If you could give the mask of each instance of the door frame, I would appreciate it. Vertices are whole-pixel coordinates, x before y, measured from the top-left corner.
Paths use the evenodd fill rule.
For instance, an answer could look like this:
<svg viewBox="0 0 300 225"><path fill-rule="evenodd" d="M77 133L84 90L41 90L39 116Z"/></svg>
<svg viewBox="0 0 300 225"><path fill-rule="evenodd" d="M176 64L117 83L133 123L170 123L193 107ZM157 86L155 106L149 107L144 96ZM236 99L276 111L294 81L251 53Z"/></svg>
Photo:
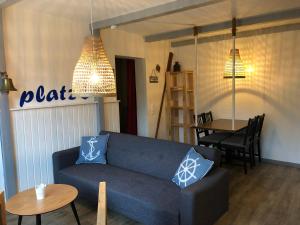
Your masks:
<svg viewBox="0 0 300 225"><path fill-rule="evenodd" d="M137 115L137 135L140 136L148 136L148 118L147 93L146 89L147 90L146 86L147 84L146 67L146 63L145 58L130 57L130 56L115 55L115 61L117 59L116 58L125 59L133 59L135 62L135 71L136 93ZM120 119L120 115L119 113L119 117Z"/></svg>

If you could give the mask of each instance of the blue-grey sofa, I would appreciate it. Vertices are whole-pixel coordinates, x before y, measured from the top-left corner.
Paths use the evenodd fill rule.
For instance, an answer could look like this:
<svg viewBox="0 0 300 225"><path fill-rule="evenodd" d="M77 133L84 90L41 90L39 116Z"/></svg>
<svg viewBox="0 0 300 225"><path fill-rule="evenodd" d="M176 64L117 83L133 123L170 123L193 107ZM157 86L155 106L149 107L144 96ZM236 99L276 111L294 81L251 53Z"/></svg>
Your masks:
<svg viewBox="0 0 300 225"><path fill-rule="evenodd" d="M84 164L76 165L75 162L77 160L79 152L79 147L54 153L53 156L53 166L55 183L69 184L75 186L79 191L79 197L86 199L92 203L97 204L98 198L98 185L100 181L107 181L107 194L108 208L144 224L149 225L212 225L228 210L228 194L229 179L226 169L219 168L220 158L220 153L213 149L202 147L195 147L195 149L205 157L216 162L213 170L201 180L182 190L171 181L180 163L191 146L186 144L183 144L167 141L116 133L110 133L107 154L107 164Z"/></svg>

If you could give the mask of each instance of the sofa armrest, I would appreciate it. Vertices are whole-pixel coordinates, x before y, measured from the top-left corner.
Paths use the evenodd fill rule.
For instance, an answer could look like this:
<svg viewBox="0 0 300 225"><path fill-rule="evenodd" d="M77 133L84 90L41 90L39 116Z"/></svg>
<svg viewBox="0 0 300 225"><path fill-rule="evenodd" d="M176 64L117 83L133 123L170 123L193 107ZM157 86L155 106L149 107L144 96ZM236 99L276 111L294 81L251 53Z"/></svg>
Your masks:
<svg viewBox="0 0 300 225"><path fill-rule="evenodd" d="M56 152L52 154L53 168L54 179L55 181L57 180L56 178L59 171L63 169L71 166L75 164L76 160L77 160L79 155L79 151L80 147L75 147L70 149Z"/></svg>
<svg viewBox="0 0 300 225"><path fill-rule="evenodd" d="M228 172L224 169L220 168L216 168L199 182L197 182L186 188L181 190L180 205L180 225L212 225L228 210L229 202L229 179Z"/></svg>

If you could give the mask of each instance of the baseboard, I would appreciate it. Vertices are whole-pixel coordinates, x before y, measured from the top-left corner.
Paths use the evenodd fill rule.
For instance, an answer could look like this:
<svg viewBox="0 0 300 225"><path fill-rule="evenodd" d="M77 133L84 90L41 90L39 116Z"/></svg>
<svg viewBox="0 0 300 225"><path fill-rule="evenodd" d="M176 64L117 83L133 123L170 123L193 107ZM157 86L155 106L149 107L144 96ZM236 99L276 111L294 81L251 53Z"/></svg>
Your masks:
<svg viewBox="0 0 300 225"><path fill-rule="evenodd" d="M277 160L267 159L263 158L262 160L263 162L277 165L286 166L297 168L300 168L300 164L296 163L281 161Z"/></svg>

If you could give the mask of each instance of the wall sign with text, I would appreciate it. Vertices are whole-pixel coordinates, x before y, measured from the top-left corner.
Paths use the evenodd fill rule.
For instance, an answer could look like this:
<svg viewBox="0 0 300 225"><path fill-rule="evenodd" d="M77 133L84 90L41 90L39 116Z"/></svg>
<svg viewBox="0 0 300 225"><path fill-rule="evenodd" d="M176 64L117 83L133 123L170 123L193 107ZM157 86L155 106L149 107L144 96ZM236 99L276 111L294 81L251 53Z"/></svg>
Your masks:
<svg viewBox="0 0 300 225"><path fill-rule="evenodd" d="M53 89L47 92L45 92L45 87L41 85L37 88L36 92L32 91L23 91L21 95L19 103L20 107L22 107L26 104L27 104L31 103L34 99L38 103L47 102L51 102L68 100L72 100L72 101L77 99L77 97L73 96L72 93L72 89L66 89L66 86L61 86L63 87L59 90ZM83 99L88 99L88 97L80 97Z"/></svg>

